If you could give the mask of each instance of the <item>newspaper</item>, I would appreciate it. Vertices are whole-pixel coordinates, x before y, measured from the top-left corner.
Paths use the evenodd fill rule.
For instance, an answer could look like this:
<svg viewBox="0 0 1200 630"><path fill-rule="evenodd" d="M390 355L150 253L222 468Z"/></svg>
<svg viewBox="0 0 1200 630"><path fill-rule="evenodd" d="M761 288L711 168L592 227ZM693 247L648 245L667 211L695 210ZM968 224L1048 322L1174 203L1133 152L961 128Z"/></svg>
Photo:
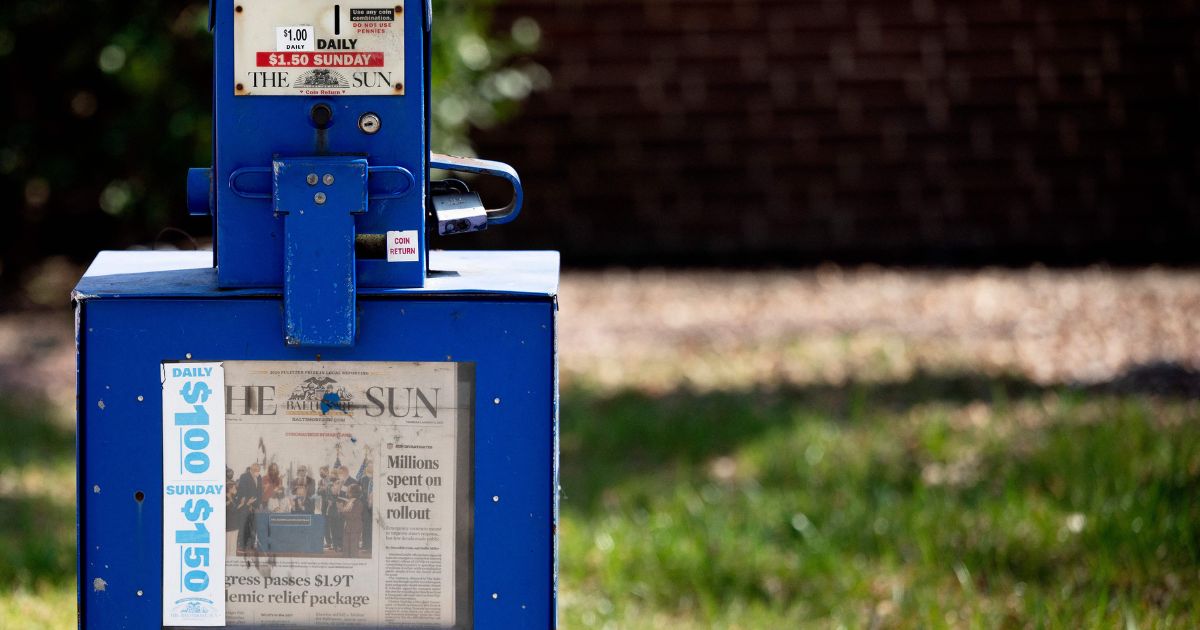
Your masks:
<svg viewBox="0 0 1200 630"><path fill-rule="evenodd" d="M379 626L392 625L450 628L469 624L470 448L474 376L472 364L365 362L230 362L224 362L227 447L226 620L229 625Z"/></svg>

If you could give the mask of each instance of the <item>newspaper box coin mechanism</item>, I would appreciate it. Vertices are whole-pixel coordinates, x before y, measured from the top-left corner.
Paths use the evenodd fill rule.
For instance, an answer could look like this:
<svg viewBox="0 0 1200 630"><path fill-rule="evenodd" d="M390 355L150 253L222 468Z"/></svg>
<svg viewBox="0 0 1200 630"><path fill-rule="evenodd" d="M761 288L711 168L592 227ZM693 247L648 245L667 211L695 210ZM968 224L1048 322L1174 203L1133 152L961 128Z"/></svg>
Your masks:
<svg viewBox="0 0 1200 630"><path fill-rule="evenodd" d="M427 236L476 232L516 219L523 199L519 179L508 165L429 153L431 6L419 0L213 0L210 22L215 37L214 164L188 174L190 212L213 217L214 252L102 252L77 286L79 620L87 628L229 627L546 628L555 626L557 482L556 298L559 256L553 252L431 252ZM461 180L429 181L431 168L503 178L514 190L508 206L491 209Z"/></svg>

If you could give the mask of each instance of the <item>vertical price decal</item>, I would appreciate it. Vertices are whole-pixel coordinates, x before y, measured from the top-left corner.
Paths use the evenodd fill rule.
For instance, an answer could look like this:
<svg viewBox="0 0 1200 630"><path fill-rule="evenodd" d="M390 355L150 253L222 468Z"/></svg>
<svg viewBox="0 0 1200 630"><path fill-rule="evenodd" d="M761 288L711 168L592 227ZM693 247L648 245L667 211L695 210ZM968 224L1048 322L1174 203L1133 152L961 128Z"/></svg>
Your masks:
<svg viewBox="0 0 1200 630"><path fill-rule="evenodd" d="M163 411L163 626L225 626L224 580L225 576L225 395L222 363L162 363L161 367Z"/></svg>

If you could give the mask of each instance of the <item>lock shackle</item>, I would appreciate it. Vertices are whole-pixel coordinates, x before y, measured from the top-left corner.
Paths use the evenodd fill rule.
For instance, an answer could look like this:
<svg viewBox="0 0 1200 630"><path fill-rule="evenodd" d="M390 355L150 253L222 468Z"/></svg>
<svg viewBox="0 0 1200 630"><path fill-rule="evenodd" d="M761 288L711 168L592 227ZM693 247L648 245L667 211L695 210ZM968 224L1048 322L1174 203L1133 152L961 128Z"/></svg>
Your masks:
<svg viewBox="0 0 1200 630"><path fill-rule="evenodd" d="M479 174L505 179L513 187L513 197L505 207L486 210L489 226L506 224L516 219L523 207L523 188L518 175L512 167L504 163L474 158L460 157L434 153L430 153L430 167L448 171Z"/></svg>

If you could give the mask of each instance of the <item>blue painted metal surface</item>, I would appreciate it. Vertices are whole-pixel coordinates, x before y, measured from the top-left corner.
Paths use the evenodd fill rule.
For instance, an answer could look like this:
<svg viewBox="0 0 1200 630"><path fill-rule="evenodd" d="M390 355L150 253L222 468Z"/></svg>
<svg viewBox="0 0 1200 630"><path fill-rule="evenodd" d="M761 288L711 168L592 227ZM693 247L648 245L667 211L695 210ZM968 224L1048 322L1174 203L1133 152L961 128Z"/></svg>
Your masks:
<svg viewBox="0 0 1200 630"><path fill-rule="evenodd" d="M386 197L373 196L368 211L354 218L356 234L381 234L391 231L418 230L421 256L418 262L386 265L369 275L380 286L421 287L425 278L425 214L428 179L428 142L427 137L428 97L426 73L428 67L426 3L417 2L401 15L405 32L405 86L403 95L314 97L300 96L240 96L236 94L234 75L235 0L213 0L215 83L214 141L215 235L220 286L224 288L279 287L284 283L284 220L273 212L270 196L240 195L231 185L233 174L242 169L267 169L277 157L352 155L365 157L371 167L399 167L412 176L414 188L406 194ZM310 119L310 112L317 103L331 107L334 122L326 129L316 129ZM371 111L379 114L384 122L376 134L363 134L356 126L360 115ZM269 178L246 184L247 190L270 193Z"/></svg>
<svg viewBox="0 0 1200 630"><path fill-rule="evenodd" d="M212 170L208 168L190 168L187 175L187 200L188 212L193 216L212 216L213 191Z"/></svg>
<svg viewBox="0 0 1200 630"><path fill-rule="evenodd" d="M80 600L81 625L90 628L159 628L161 615L161 361L190 359L205 361L252 360L315 361L317 350L288 347L278 339L284 315L277 289L220 291L206 252L132 252L102 254L77 289L80 355L78 404ZM430 279L437 287L379 290L358 297L358 341L353 348L320 349L323 361L458 361L476 364L473 492L472 625L478 628L547 628L555 626L555 569L557 413L555 351L557 256L550 253L463 253L434 260L443 271Z"/></svg>
<svg viewBox="0 0 1200 630"><path fill-rule="evenodd" d="M416 180L412 173L402 167L393 166L368 167L368 192L370 200L398 199L413 192L417 187ZM234 171L230 176L228 186L235 195L248 199L271 199L273 194L273 167L246 167ZM193 175L193 171L206 171L210 169L191 169L189 173L189 205L193 198L199 201L199 193L192 192L191 185L193 178L197 183L197 187L201 185L200 175Z"/></svg>
<svg viewBox="0 0 1200 630"><path fill-rule="evenodd" d="M428 203L430 167L502 177L512 185L514 194L509 205L488 211L488 225L508 224L519 215L524 198L519 178L510 166L496 162L429 154L430 54L431 2L417 2L403 14L405 84L401 94L382 96L259 96L239 94L234 77L234 33L238 20L235 0L210 0L210 27L214 32L214 166L210 169L194 169L188 177L188 208L194 214L212 213L219 284L223 288L281 287L284 282L284 230L281 215L272 212L270 163L278 157L352 155L368 160L370 200L367 211L355 217L355 233L381 235L389 231L417 231L419 259L411 262L386 264L377 259L357 260L360 287L422 287L426 279L427 263L426 211ZM356 127L359 116L371 112L383 119L376 133L365 134ZM317 128L310 114L317 105L329 107L333 121L325 128Z"/></svg>
<svg viewBox="0 0 1200 630"><path fill-rule="evenodd" d="M286 344L293 346L320 347L349 347L355 343L355 326L356 278L354 217L367 211L367 161L360 158L315 157L275 160L273 170L275 212L284 217L284 329Z"/></svg>
<svg viewBox="0 0 1200 630"><path fill-rule="evenodd" d="M559 269L559 253L551 251L435 251L430 252L431 276L424 288L402 288L360 287L358 296L372 298L435 295L452 295L466 297L482 295L503 295L521 298L553 298L556 294ZM107 251L100 253L76 288L76 293L83 298L155 298L210 297L216 283L216 271L211 268L212 252L202 251L153 252L147 251ZM281 297L281 290L276 288L221 290L220 296L228 298L263 297Z"/></svg>
<svg viewBox="0 0 1200 630"><path fill-rule="evenodd" d="M470 628L549 628L556 623L557 399L555 326L558 256L552 252L428 252L426 235L430 167L497 176L513 185L513 200L505 207L487 211L488 224L510 223L520 212L524 194L515 170L501 163L429 154L430 1L416 0L402 12L406 84L391 96L239 96L234 79L235 0L211 0L210 26L214 31L214 166L188 173L188 212L213 216L216 252L104 252L76 287L78 334L78 514L80 625L89 628L159 628L162 608L162 440L160 364L164 361L317 361L466 362L474 365L475 393L471 486L473 502L471 545ZM414 230L419 237L419 260L401 263L356 258L356 237ZM357 120L368 111L383 119L374 134L359 130ZM329 107L333 123L317 125L311 114L316 105Z"/></svg>

